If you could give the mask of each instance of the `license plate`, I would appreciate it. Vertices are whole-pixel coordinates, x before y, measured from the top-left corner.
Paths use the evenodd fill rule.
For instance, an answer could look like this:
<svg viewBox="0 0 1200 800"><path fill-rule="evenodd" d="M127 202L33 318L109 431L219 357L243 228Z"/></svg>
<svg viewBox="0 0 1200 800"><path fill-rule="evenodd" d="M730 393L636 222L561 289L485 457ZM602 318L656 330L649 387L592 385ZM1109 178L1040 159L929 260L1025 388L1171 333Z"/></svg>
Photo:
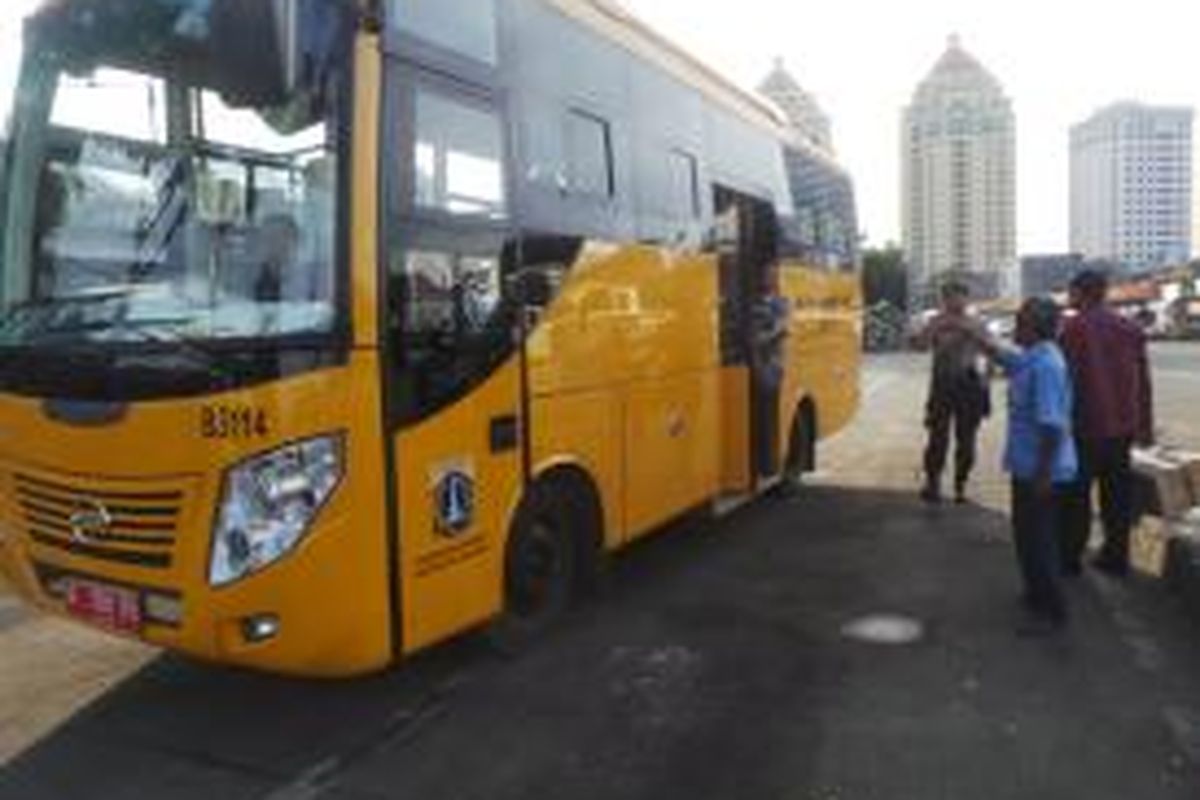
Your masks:
<svg viewBox="0 0 1200 800"><path fill-rule="evenodd" d="M73 580L67 585L67 608L70 613L81 620L102 628L119 633L136 634L141 631L142 617L139 596L135 591L87 581Z"/></svg>

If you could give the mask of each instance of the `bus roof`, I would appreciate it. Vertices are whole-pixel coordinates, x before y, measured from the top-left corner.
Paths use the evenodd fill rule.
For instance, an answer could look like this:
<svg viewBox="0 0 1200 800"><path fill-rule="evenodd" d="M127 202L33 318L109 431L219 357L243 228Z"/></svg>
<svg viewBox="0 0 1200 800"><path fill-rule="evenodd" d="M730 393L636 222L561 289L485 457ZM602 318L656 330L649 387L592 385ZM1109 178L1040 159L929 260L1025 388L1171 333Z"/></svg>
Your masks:
<svg viewBox="0 0 1200 800"><path fill-rule="evenodd" d="M598 33L667 72L677 79L701 92L706 96L795 149L803 151L839 171L844 171L838 163L826 154L817 150L789 131L779 109L766 98L743 88L650 26L616 0L546 0L566 15L587 25Z"/></svg>

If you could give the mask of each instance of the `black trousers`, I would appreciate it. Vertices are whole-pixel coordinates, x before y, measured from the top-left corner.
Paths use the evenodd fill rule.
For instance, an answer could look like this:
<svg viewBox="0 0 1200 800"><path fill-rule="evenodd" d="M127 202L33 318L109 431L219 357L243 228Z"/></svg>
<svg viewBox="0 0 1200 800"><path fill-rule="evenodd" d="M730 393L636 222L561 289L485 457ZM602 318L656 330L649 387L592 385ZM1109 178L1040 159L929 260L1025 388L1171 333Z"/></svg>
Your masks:
<svg viewBox="0 0 1200 800"><path fill-rule="evenodd" d="M1040 494L1031 481L1012 480L1012 526L1018 564L1023 580L1027 605L1034 613L1058 622L1066 620L1066 607L1061 585L1060 544L1056 529L1059 519L1061 494L1057 489L1049 495Z"/></svg>
<svg viewBox="0 0 1200 800"><path fill-rule="evenodd" d="M1093 526L1093 491L1099 486L1100 508L1104 531L1104 541L1100 555L1104 559L1118 565L1128 565L1130 535L1133 519L1133 476L1131 460L1132 440L1127 438L1098 440L1077 439L1080 467L1078 480L1070 486L1064 497L1062 530L1064 566L1070 571L1078 568L1087 546Z"/></svg>
<svg viewBox="0 0 1200 800"><path fill-rule="evenodd" d="M936 385L931 388L926 409L926 425L928 432L928 440L924 456L924 469L929 482L939 482L946 465L952 432L955 442L955 483L960 486L966 483L976 462L978 432L986 413L985 393L988 389L979 381L966 379L951 386L941 387Z"/></svg>

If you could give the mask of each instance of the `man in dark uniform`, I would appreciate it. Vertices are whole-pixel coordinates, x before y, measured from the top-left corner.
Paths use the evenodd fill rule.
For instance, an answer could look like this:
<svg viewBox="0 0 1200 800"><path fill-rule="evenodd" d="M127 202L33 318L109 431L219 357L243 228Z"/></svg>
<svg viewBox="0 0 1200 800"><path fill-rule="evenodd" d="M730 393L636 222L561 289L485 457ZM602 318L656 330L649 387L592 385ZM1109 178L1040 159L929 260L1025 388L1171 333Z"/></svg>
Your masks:
<svg viewBox="0 0 1200 800"><path fill-rule="evenodd" d="M928 503L941 502L941 480L946 464L952 430L956 441L954 481L956 502L965 502L966 486L976 459L976 440L980 425L990 412L990 399L987 381L980 369L981 350L977 338L963 328L979 328L967 313L969 291L963 283L951 282L942 287L942 309L929 324L923 335L932 349L932 373L926 409L927 444L924 456L925 481L920 497Z"/></svg>
<svg viewBox="0 0 1200 800"><path fill-rule="evenodd" d="M1104 545L1093 563L1096 568L1113 576L1124 576L1129 570L1129 542L1133 519L1131 450L1134 444L1149 446L1154 442L1153 398L1146 339L1139 326L1119 316L1107 306L1108 279L1101 273L1089 270L1079 274L1071 284L1071 302L1078 313L1065 324L1061 342L1076 386L1075 435L1080 451L1079 479L1067 497L1063 533L1064 567L1068 574L1078 574L1092 529L1092 490L1098 484L1104 532Z"/></svg>

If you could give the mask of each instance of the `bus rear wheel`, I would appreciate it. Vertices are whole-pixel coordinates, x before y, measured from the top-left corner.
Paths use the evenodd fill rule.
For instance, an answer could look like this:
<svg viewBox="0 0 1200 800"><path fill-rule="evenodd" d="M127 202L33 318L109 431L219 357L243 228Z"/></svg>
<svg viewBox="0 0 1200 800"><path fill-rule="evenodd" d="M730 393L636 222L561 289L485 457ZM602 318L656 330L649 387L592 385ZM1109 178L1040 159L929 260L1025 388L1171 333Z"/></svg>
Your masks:
<svg viewBox="0 0 1200 800"><path fill-rule="evenodd" d="M787 458L782 477L782 484L787 491L796 491L803 486L804 475L815 470L816 429L815 422L815 415L810 406L802 404L795 417L791 431Z"/></svg>
<svg viewBox="0 0 1200 800"><path fill-rule="evenodd" d="M544 492L538 492L518 515L506 551L504 585L504 611L492 627L491 639L502 651L517 652L559 623L570 609L576 593L580 559L577 538L571 535L569 510L563 502Z"/></svg>

